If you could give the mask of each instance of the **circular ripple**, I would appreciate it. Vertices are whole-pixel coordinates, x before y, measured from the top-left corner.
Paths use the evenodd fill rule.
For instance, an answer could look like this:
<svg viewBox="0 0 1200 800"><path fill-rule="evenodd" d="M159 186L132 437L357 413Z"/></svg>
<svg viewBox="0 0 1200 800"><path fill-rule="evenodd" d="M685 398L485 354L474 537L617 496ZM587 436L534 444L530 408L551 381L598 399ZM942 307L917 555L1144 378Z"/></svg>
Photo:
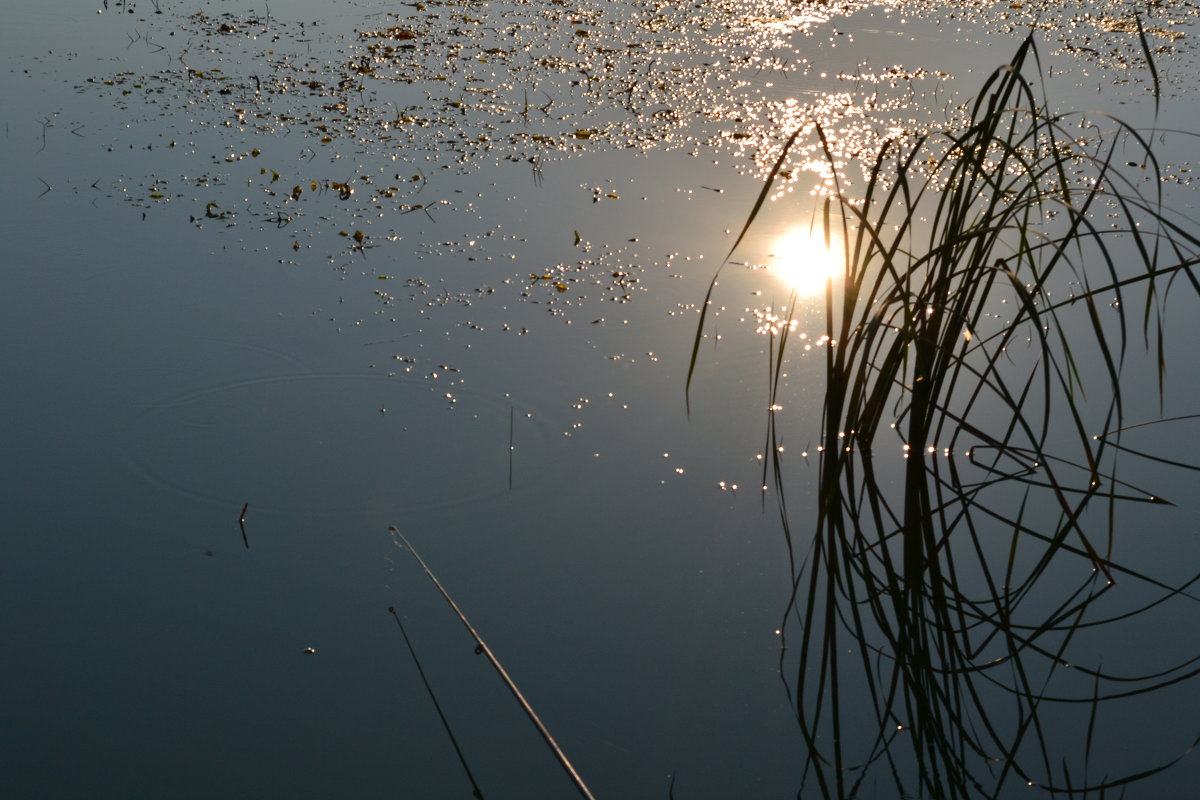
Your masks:
<svg viewBox="0 0 1200 800"><path fill-rule="evenodd" d="M519 448L533 450L546 439L547 425L530 419L503 398L491 398L454 386L440 386L408 378L343 375L269 376L221 385L177 396L147 409L134 421L129 456L136 470L153 483L192 497L233 507L248 501L254 510L322 516L364 512L396 514L475 502L509 492L509 421L513 419Z"/></svg>

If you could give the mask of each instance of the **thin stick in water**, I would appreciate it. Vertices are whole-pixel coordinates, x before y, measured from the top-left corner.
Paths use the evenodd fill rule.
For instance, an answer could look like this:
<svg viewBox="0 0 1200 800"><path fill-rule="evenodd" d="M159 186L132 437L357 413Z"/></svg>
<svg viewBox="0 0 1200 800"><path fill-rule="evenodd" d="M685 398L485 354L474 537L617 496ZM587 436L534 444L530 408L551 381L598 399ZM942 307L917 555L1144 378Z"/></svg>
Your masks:
<svg viewBox="0 0 1200 800"><path fill-rule="evenodd" d="M477 651L485 655L523 709L570 778L582 797L588 800L596 800L551 734L488 646L414 548L396 526L389 526L389 531L400 540L409 551L461 621L477 644Z"/></svg>
<svg viewBox="0 0 1200 800"><path fill-rule="evenodd" d="M514 408L510 405L510 422L509 431L508 454L508 487L511 492L513 486L513 460L514 446L513 442L514 438Z"/></svg>

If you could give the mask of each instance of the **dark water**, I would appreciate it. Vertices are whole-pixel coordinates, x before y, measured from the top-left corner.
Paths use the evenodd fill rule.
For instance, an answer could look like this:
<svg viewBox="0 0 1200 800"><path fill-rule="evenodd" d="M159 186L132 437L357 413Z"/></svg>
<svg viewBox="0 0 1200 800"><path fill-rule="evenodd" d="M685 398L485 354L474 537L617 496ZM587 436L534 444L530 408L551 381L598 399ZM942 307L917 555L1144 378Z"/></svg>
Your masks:
<svg viewBox="0 0 1200 800"><path fill-rule="evenodd" d="M2 780L7 797L468 797L471 791L388 608L396 608L485 797L572 797L573 789L497 677L389 527L409 537L533 704L597 797L665 797L673 774L676 798L795 797L806 751L779 670L778 635L793 575L773 498L761 500L767 338L755 331L786 297L777 237L814 213L806 184L773 205L734 260L765 267L727 271L686 414L683 394L700 302L752 203L791 114L819 110L870 142L864 125L924 125L1010 54L1000 11L981 9L954 23L923 8L832 7L809 20L785 9L565 6L302 4L181 6L168 2L122 7L20 4L5 9L4 125L3 457ZM1197 734L1193 688L1113 705L1103 754L1133 767L1182 754ZM1136 513L1124 524L1133 560L1179 584L1196 558L1191 478L1140 464L1134 470L1181 506ZM813 354L792 359L785 410L793 530L809 524L815 458L801 457L819 431L823 346L817 300L803 300ZM1196 644L1189 603L1172 604L1150 624L1131 624L1081 640L1081 658L1141 672L1189 656ZM1086 39L1097 58L1075 62L1046 35L1067 96L1149 114L1145 83L1125 86L1094 20ZM335 88L371 44L401 47L413 39L362 35L413 24L423 60L381 59L361 92ZM1190 326L1174 334L1168 415L1195 413ZM1187 797L1198 767L1191 757L1128 797ZM1176 99L1194 96L1185 38L1161 65ZM1183 424L1139 433L1180 455L1194 439ZM1185 155L1170 153L1178 208L1190 204ZM882 771L866 796L894 797ZM1156 415L1157 399L1146 393L1133 410ZM415 120L381 129L390 114Z"/></svg>

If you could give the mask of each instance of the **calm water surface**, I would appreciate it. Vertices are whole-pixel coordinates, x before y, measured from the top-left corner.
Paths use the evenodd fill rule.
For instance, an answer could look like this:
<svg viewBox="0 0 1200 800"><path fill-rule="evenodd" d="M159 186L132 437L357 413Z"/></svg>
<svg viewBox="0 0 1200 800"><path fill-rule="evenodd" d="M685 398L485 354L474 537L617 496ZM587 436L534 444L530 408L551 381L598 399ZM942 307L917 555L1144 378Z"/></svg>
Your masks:
<svg viewBox="0 0 1200 800"><path fill-rule="evenodd" d="M683 387L704 291L742 225L785 136L805 118L827 121L845 151L952 120L988 73L1011 55L1029 8L969 4L954 14L919 4L415 3L37 3L21 0L3 10L4 186L3 376L2 711L1 777L6 797L469 797L471 791L388 608L396 608L485 797L571 797L574 790L454 616L388 527L407 535L514 677L598 798L666 798L672 774L677 798L796 797L805 751L780 673L778 635L792 575L775 505L761 499L767 339L757 330L786 301L788 259L804 261L818 175L801 170L755 227L723 276L686 414ZM1100 10L1053 5L1044 11L1044 54L1063 104L1095 106L1150 124L1152 103L1121 4ZM810 521L815 464L798 455L818 434L822 386L819 302L804 298L800 326L813 350L793 352L785 408L793 530ZM1113 708L1102 753L1133 767L1182 754L1198 734L1194 687ZM1196 506L1185 475L1143 473L1182 504L1128 519L1129 549L1172 584L1196 561ZM1194 623L1173 607L1156 621L1086 640L1082 653L1118 670L1187 657L1196 644ZM1194 128L1193 10L1159 10L1166 128ZM1180 325L1165 415L1195 413L1193 328ZM1166 188L1181 212L1191 206L1187 142L1165 137ZM1193 756L1128 797L1188 797L1199 771ZM1146 446L1185 451L1195 439L1185 426L1144 432ZM883 772L865 796L894 797ZM1156 397L1129 414L1158 415Z"/></svg>

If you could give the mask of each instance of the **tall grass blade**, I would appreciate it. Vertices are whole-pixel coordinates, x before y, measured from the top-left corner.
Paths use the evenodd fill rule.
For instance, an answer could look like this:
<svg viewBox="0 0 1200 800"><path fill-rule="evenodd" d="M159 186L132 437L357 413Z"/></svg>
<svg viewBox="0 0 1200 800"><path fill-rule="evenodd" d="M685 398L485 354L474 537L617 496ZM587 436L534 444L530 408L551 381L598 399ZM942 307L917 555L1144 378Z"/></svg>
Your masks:
<svg viewBox="0 0 1200 800"><path fill-rule="evenodd" d="M786 161L792 146L804 129L801 128L792 133L784 145L781 153L774 165L746 221L731 247L710 282L700 310L700 316L692 349L685 384L685 410L690 416L690 390L698 358L710 302L721 270L735 251L752 225L771 190L775 178Z"/></svg>
<svg viewBox="0 0 1200 800"><path fill-rule="evenodd" d="M1160 80L1151 49L1147 40L1140 13L1133 14L1136 27L1146 64L1150 72L1153 84L1153 91L1156 114L1159 109L1161 94Z"/></svg>

